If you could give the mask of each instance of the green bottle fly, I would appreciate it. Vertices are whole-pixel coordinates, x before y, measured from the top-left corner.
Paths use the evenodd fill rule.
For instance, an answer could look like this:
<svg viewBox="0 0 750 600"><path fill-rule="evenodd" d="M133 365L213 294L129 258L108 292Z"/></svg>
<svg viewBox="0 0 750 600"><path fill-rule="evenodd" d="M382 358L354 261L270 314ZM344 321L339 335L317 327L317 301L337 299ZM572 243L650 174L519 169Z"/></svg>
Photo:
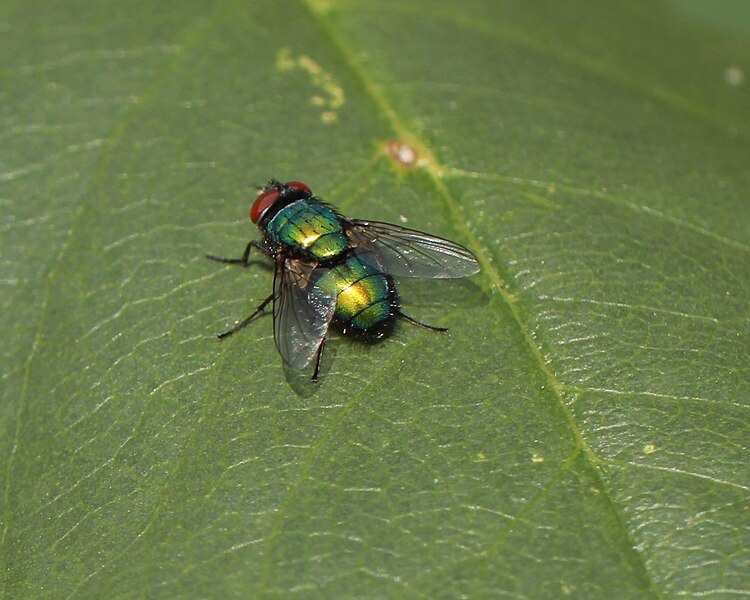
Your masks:
<svg viewBox="0 0 750 600"><path fill-rule="evenodd" d="M425 324L401 312L395 281L399 277L438 279L466 277L479 271L478 261L470 251L459 244L418 231L387 223L344 218L331 206L315 196L306 184L294 181L283 184L273 180L263 187L250 212L250 218L264 233L263 241L249 241L242 257L237 259L208 256L213 260L247 266L253 247L272 259L276 266L273 291L250 316L219 337L226 337L248 324L273 301L274 337L277 348L285 362L295 369L303 369L315 358L312 380L317 379L321 356L331 323L337 322L345 333L356 331L381 337L396 318L437 331L446 329Z"/></svg>

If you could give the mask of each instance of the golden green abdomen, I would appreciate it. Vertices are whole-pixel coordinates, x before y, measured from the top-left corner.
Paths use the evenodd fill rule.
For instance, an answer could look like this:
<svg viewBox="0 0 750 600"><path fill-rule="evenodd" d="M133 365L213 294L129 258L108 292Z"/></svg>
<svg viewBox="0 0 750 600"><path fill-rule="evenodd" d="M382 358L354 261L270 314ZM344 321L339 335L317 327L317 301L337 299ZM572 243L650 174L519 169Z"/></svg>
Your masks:
<svg viewBox="0 0 750 600"><path fill-rule="evenodd" d="M381 323L391 316L391 306L396 293L388 277L356 253L352 253L341 263L324 273L314 285L329 294L336 294L337 300L334 317L343 323L345 327L349 324L363 331Z"/></svg>

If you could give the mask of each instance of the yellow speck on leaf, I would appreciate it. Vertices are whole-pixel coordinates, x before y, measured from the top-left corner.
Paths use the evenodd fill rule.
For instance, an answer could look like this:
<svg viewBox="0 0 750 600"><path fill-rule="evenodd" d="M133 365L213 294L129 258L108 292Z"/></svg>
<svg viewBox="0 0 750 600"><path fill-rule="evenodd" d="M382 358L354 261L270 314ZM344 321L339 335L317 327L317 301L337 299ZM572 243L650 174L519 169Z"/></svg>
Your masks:
<svg viewBox="0 0 750 600"><path fill-rule="evenodd" d="M337 110L346 102L343 88L336 82L331 73L326 71L308 55L301 55L293 58L289 48L283 48L277 53L276 66L280 71L290 71L296 69L300 69L308 73L314 86L323 93L311 96L311 103L326 109L321 115L321 120L325 123L334 123L337 119Z"/></svg>

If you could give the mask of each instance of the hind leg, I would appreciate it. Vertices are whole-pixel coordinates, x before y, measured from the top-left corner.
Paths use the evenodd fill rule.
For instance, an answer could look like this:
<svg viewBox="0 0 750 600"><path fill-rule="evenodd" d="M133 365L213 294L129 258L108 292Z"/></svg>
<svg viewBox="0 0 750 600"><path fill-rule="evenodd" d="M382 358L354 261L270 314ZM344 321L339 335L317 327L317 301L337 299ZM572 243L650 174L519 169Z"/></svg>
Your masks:
<svg viewBox="0 0 750 600"><path fill-rule="evenodd" d="M311 379L314 382L316 382L318 378L321 359L323 349L327 340L327 337L323 337L319 346L316 354L315 365Z"/></svg>
<svg viewBox="0 0 750 600"><path fill-rule="evenodd" d="M441 332L447 332L448 328L433 326L417 320L399 311L395 312L395 316L412 324L418 326L434 331Z"/></svg>

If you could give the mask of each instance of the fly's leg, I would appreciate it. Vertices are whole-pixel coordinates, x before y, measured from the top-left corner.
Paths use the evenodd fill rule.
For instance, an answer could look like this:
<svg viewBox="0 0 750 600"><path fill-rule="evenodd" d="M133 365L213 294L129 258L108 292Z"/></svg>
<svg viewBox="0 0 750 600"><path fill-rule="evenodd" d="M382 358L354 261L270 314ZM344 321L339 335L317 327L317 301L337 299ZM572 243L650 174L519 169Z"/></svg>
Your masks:
<svg viewBox="0 0 750 600"><path fill-rule="evenodd" d="M424 323L413 318L399 311L394 315L410 323L433 331L440 332L446 332L449 330L447 328L434 326Z"/></svg>
<svg viewBox="0 0 750 600"><path fill-rule="evenodd" d="M321 358L324 346L328 338L324 336L319 346L316 354L315 365L311 379L314 382L316 382L318 378Z"/></svg>
<svg viewBox="0 0 750 600"><path fill-rule="evenodd" d="M254 248L270 258L272 258L271 254L266 247L256 240L252 240L247 245L241 258L226 258L213 255L206 255L206 258L222 263L233 264L240 264L246 267L249 266L250 255L253 248Z"/></svg>
<svg viewBox="0 0 750 600"><path fill-rule="evenodd" d="M274 295L272 294L264 300L253 312L253 313L229 330L217 335L218 339L223 339L229 336L243 328L259 315L264 312L265 307L274 299Z"/></svg>
<svg viewBox="0 0 750 600"><path fill-rule="evenodd" d="M252 249L254 248L270 258L272 258L270 251L259 242L255 240L251 240L247 245L241 258L226 258L213 255L206 255L206 258L222 263L233 264L240 264L245 267L249 266L250 256ZM264 311L264 309L274 298L273 294L267 298L257 307L253 313L229 330L216 336L220 339L227 337L238 331L247 325L255 318Z"/></svg>

